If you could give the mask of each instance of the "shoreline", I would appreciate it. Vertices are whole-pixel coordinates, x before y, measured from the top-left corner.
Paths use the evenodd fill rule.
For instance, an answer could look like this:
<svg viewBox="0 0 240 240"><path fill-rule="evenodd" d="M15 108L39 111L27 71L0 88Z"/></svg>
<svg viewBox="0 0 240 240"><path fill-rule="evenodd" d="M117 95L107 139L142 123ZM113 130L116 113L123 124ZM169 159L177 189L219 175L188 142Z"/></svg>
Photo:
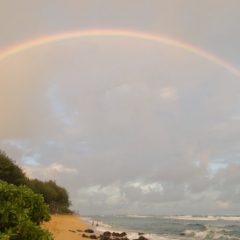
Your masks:
<svg viewBox="0 0 240 240"><path fill-rule="evenodd" d="M83 234L87 236L95 235L100 240L110 240L111 235L113 240L115 239L130 240L136 239L137 240L153 240L188 239L198 238L205 239L205 236L209 236L210 238L219 239L219 235L225 239L235 238L240 240L240 230L239 225L240 217L232 216L228 217L220 216L212 217L214 216L204 216L200 217L178 216L168 216L167 218L164 216L129 216L128 215L120 217L106 216L100 216L84 217L77 215L51 215L52 219L48 222L44 222L41 227L48 230L52 233L55 240L63 240L70 239L68 240L82 239L86 240L86 237L82 237ZM87 233L83 231L87 229L92 229L95 233ZM101 225L97 228L96 226L97 221ZM127 235L121 236L125 231ZM95 225L91 226L94 219ZM136 231L136 227L142 231ZM98 237L102 234L101 238Z"/></svg>
<svg viewBox="0 0 240 240"><path fill-rule="evenodd" d="M64 240L69 239L73 240L82 239L86 240L86 238L91 240L90 236L95 234L96 238L94 239L101 239L99 235L102 235L102 239L109 239L109 238L114 231L113 230L103 229L99 229L94 225L93 227L91 222L87 219L78 215L63 215L59 214L61 215L51 215L51 220L48 222L43 222L41 225L42 228L47 230L52 233L53 239L56 240ZM139 239L140 236L129 238L125 232L122 232L116 231L115 234L126 234L124 235L113 235L114 237L112 238L121 239ZM93 233L87 232L85 232L86 229L90 229L94 231ZM148 240L142 236L141 236L142 240ZM108 233L110 233L110 236L108 236Z"/></svg>
<svg viewBox="0 0 240 240"><path fill-rule="evenodd" d="M42 222L44 223L40 226L44 229L46 229L52 233L54 240L64 240L69 239L73 240L82 239L87 239L82 237L82 233L83 234L85 229L93 229L94 231L93 235L99 235L99 231L98 231L93 227L89 224L81 220L81 216L77 215L51 215L51 220L48 222ZM86 233L84 234L88 235L92 234Z"/></svg>

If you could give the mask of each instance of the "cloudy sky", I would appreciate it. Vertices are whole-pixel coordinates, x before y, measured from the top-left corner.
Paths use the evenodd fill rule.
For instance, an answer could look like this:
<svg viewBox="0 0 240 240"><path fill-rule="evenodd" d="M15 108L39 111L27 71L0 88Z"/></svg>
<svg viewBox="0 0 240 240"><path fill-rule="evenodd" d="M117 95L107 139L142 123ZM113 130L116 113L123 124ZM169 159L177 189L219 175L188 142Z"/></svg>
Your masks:
<svg viewBox="0 0 240 240"><path fill-rule="evenodd" d="M240 0L174 0L170 1L160 0L105 0L99 1L87 0L15 1L1 0L0 17L0 54L26 43L63 33L103 30L136 32L161 39L165 38L182 44L171 44L139 37L103 35L69 38L34 46L0 59L0 148L20 166L24 169L29 177L44 180L52 179L68 190L73 205L71 209L78 210L83 215L92 214L240 214L240 78ZM196 51L182 48L183 44L191 47Z"/></svg>

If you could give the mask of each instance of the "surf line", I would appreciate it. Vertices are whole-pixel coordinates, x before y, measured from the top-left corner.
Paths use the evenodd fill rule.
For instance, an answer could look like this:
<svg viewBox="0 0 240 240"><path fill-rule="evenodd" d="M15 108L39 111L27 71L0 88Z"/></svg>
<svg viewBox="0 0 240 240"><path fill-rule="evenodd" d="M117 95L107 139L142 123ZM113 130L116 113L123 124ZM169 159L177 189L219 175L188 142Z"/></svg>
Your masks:
<svg viewBox="0 0 240 240"><path fill-rule="evenodd" d="M152 41L157 42L181 49L187 51L204 58L228 70L239 77L240 77L240 70L239 70L228 62L208 52L196 47L186 43L162 36L148 33L133 31L126 30L104 29L91 29L93 30L74 31L61 33L47 36L31 40L11 47L4 50L0 53L0 61L1 61L16 54L32 48L38 47L42 45L49 44L55 42L60 41L77 38L92 37L104 36L109 37L113 36L114 37L123 37L140 39Z"/></svg>

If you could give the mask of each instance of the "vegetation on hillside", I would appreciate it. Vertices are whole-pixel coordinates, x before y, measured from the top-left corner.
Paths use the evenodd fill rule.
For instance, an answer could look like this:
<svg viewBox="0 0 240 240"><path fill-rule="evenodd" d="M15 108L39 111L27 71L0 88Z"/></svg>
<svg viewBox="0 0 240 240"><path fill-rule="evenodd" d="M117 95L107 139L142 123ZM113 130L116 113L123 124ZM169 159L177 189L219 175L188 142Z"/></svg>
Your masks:
<svg viewBox="0 0 240 240"><path fill-rule="evenodd" d="M44 198L44 202L49 205L49 209L51 213L72 213L72 211L68 209L71 204L70 200L69 202L69 197L67 192L66 189L57 185L56 182L51 180L43 182L37 179L27 179L26 183L24 183L36 193L42 194Z"/></svg>
<svg viewBox="0 0 240 240"><path fill-rule="evenodd" d="M33 193L41 194L43 197L45 205L46 203L49 207L50 213L73 213L69 208L71 204L70 199L69 201L69 196L65 188L58 186L55 181L49 180L44 182L37 179L29 179L20 167L16 165L16 163L7 156L4 152L0 150L0 180L13 184L17 186L23 184L27 186L35 192Z"/></svg>
<svg viewBox="0 0 240 240"><path fill-rule="evenodd" d="M51 233L48 231L43 229L39 226L41 221L49 221L50 217L48 209L48 205L44 204L44 200L41 194L36 194L28 187L23 185L17 186L0 180L0 239L5 240L9 240L13 239L20 240L36 240L40 239L45 240L53 240Z"/></svg>
<svg viewBox="0 0 240 240"><path fill-rule="evenodd" d="M26 178L25 174L22 169L15 164L4 152L0 150L0 179L9 183L11 183L18 186L19 185L24 183Z"/></svg>
<svg viewBox="0 0 240 240"><path fill-rule="evenodd" d="M51 233L43 229L39 226L42 221L50 221L50 213L73 213L69 208L71 204L68 194L65 188L58 186L55 181L50 180L44 182L37 179L29 179L20 167L3 152L0 149L0 239L6 240L10 240L14 239L19 240L35 240L39 239L44 240L53 240Z"/></svg>

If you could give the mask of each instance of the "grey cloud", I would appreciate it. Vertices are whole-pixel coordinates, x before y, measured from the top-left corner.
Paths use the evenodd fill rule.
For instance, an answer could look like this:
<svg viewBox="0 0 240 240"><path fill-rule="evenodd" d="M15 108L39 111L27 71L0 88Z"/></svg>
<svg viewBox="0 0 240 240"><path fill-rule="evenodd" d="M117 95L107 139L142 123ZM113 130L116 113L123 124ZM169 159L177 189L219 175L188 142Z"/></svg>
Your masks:
<svg viewBox="0 0 240 240"><path fill-rule="evenodd" d="M185 193L184 186L178 185L174 185L166 183L162 185L165 187L160 191L156 189L151 189L146 192L145 193L141 187L126 187L122 189L122 190L128 201L132 202L153 203L174 202L183 200L184 198Z"/></svg>
<svg viewBox="0 0 240 240"><path fill-rule="evenodd" d="M0 90L1 94L0 143L1 148L33 177L45 180L52 179L68 189L72 197L73 207L87 213L114 213L114 210L124 213L155 213L159 211L182 213L206 211L217 213L221 211L234 211L239 208L236 203L239 198L238 182L239 142L239 77L216 63L200 56L166 44L140 39L99 36L67 40L51 43L21 52L0 62ZM234 26L232 30L227 27L240 18L239 11L234 3L228 3L229 9L224 2L219 3L218 8L206 1L200 3L187 1L179 3L156 1L146 4L140 1L138 5L124 1L120 3L110 2L106 9L106 3L54 1L50 3L31 3L27 8L24 3L18 11L11 3L6 4L0 25L4 32L0 41L3 50L17 42L60 32L92 28L122 28L168 36L206 50L238 63L240 60L236 53L239 45L239 29ZM222 18L222 13L226 14L229 18ZM14 15L11 22L8 14ZM225 28L220 31L216 26Z"/></svg>

